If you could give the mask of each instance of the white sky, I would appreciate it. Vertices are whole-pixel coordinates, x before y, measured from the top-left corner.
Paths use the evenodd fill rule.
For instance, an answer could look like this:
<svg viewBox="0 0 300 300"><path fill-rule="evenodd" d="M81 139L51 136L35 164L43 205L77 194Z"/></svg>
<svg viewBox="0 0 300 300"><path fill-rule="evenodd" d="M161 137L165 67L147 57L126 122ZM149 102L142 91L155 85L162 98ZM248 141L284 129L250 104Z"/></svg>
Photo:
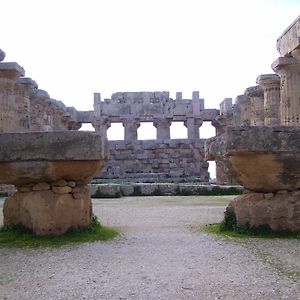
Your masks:
<svg viewBox="0 0 300 300"><path fill-rule="evenodd" d="M1 19L0 47L7 53L6 61L16 61L26 69L26 76L36 80L40 88L46 90L52 98L63 101L67 106L73 106L79 110L91 110L93 103L93 92L100 92L103 98L107 98L115 91L152 91L167 90L174 97L176 91L183 91L183 98L190 98L193 90L199 90L207 108L218 108L219 102L226 97L234 98L249 86L255 85L255 80L258 75L272 72L270 65L278 56L276 49L276 39L300 13L300 0L137 0L0 0Z"/></svg>
<svg viewBox="0 0 300 300"><path fill-rule="evenodd" d="M276 39L283 31L300 13L300 0L293 1L285 0L205 0L42 0L0 0L1 17L0 22L1 33L0 46L7 54L6 61L16 61L25 68L27 76L36 80L40 88L47 90L51 97L62 101L68 106L75 106L79 111L92 109L94 92L101 92L103 98L108 97L115 91L138 91L169 90L173 97L177 91L182 91L184 97L189 98L193 90L199 90L208 108L217 108L220 101L226 97L234 98L247 87L255 84L255 79L259 74L272 72L270 65L278 56L276 49Z"/></svg>

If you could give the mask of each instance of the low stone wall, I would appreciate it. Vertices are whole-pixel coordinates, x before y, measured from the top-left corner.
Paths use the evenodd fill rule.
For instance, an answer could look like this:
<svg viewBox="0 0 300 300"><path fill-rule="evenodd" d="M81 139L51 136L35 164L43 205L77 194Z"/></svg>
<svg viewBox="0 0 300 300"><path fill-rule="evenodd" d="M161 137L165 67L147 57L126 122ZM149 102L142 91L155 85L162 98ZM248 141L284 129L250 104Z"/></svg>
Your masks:
<svg viewBox="0 0 300 300"><path fill-rule="evenodd" d="M180 183L135 183L133 184L127 183L125 184L107 184L89 185L90 196L94 197L105 198L117 198L123 196L144 196L177 195L202 195L234 194L243 193L243 187L239 186L229 186L207 185Z"/></svg>
<svg viewBox="0 0 300 300"><path fill-rule="evenodd" d="M204 158L204 140L175 139L177 140L141 140L129 142L123 141L109 141L109 151L110 157L102 171L95 177L106 179L155 178L176 178L197 177L201 182L209 182L208 164Z"/></svg>

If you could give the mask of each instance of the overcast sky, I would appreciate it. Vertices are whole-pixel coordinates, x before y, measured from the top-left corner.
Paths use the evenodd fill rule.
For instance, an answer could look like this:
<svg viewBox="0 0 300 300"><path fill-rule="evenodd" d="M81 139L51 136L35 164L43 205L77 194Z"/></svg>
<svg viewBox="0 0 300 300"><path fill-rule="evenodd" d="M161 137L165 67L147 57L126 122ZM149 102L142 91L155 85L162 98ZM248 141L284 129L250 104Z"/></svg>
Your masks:
<svg viewBox="0 0 300 300"><path fill-rule="evenodd" d="M54 98L62 101L68 106L75 106L79 111L92 109L94 92L101 92L103 98L108 97L115 91L140 91L169 90L174 97L176 91L182 91L185 98L190 98L193 90L199 90L208 108L217 108L220 101L226 97L235 97L247 87L255 84L255 79L259 74L272 72L270 65L278 56L276 49L276 39L283 31L300 13L300 1L278 0L222 0L216 1L186 0L27 0L0 0L1 14L0 22L1 34L1 47L7 54L6 61L16 61L26 69L26 76L31 77Z"/></svg>

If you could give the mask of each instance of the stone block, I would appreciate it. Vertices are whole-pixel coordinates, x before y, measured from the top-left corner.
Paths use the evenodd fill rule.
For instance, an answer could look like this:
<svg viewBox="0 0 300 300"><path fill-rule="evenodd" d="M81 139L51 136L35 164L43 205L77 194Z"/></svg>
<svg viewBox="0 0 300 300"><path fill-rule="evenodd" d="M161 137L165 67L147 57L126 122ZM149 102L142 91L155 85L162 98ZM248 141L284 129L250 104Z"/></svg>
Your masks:
<svg viewBox="0 0 300 300"><path fill-rule="evenodd" d="M158 184L143 184L139 185L136 185L140 187L141 194L144 195L150 195L154 193L158 188Z"/></svg>
<svg viewBox="0 0 300 300"><path fill-rule="evenodd" d="M121 192L120 187L119 185L111 184L101 184L99 185L98 186L98 190L104 195L106 195L112 197L116 196Z"/></svg>
<svg viewBox="0 0 300 300"><path fill-rule="evenodd" d="M121 191L124 196L129 196L129 195L133 194L134 190L134 186L132 185L121 185L120 188Z"/></svg>
<svg viewBox="0 0 300 300"><path fill-rule="evenodd" d="M283 193L278 193L273 195L261 193L249 193L241 195L235 198L230 204L233 209L237 219L237 223L241 225L249 223L251 227L257 227L261 225L269 225L272 230L283 230L300 231L300 201L299 192L287 192Z"/></svg>
<svg viewBox="0 0 300 300"><path fill-rule="evenodd" d="M33 191L44 191L49 190L51 186L46 182L39 182L41 183L34 184L31 189Z"/></svg>
<svg viewBox="0 0 300 300"><path fill-rule="evenodd" d="M67 194L72 192L72 188L68 186L52 186L52 191L57 194Z"/></svg>
<svg viewBox="0 0 300 300"><path fill-rule="evenodd" d="M67 186L67 181L63 179L61 179L57 181L51 183L52 186L61 187Z"/></svg>
<svg viewBox="0 0 300 300"><path fill-rule="evenodd" d="M81 195L81 198L74 199L71 194L56 194L49 190L47 191L39 191L24 193L20 193L18 192L6 199L3 209L4 219L4 225L21 224L32 230L38 235L57 234L61 234L67 231L71 227L76 227L85 226L89 224L91 220L91 202L88 196Z"/></svg>
<svg viewBox="0 0 300 300"><path fill-rule="evenodd" d="M68 181L67 184L69 187L74 188L76 186L76 182L74 181Z"/></svg>
<svg viewBox="0 0 300 300"><path fill-rule="evenodd" d="M160 183L159 185L158 183L158 188L162 193L163 194L176 194L177 189L178 191L179 185L177 184L172 184L164 183Z"/></svg>

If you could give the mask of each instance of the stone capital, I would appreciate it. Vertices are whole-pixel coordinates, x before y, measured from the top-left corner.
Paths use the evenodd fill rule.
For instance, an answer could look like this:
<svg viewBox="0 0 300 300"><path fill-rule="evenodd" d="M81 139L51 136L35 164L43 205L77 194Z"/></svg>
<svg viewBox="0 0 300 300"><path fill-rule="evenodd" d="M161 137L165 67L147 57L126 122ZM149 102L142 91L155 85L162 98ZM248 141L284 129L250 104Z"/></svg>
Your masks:
<svg viewBox="0 0 300 300"><path fill-rule="evenodd" d="M4 63L0 63L0 78L5 78L13 80L19 79L18 78L25 75L25 71L20 65L15 62L8 62Z"/></svg>
<svg viewBox="0 0 300 300"><path fill-rule="evenodd" d="M21 84L26 86L30 89L37 89L38 87L38 83L37 85L36 81L32 80L31 78L25 77L20 77L22 78L18 78L16 82L17 84Z"/></svg>
<svg viewBox="0 0 300 300"><path fill-rule="evenodd" d="M50 99L50 97L48 93L44 90L40 89L36 89L32 91L30 95L31 98L40 99ZM53 102L54 104L54 99Z"/></svg>
<svg viewBox="0 0 300 300"><path fill-rule="evenodd" d="M164 119L154 119L153 122L153 126L157 128L158 127L170 127L172 122L171 119L167 118L162 118Z"/></svg>
<svg viewBox="0 0 300 300"><path fill-rule="evenodd" d="M298 71L300 67L300 61L293 57L280 57L274 61L271 66L274 71L275 72L280 74L280 73L288 71L292 71L296 69Z"/></svg>
<svg viewBox="0 0 300 300"><path fill-rule="evenodd" d="M122 122L123 126L126 127L134 127L139 128L140 126L140 121L139 119L135 119L129 118L131 119L124 119Z"/></svg>
<svg viewBox="0 0 300 300"><path fill-rule="evenodd" d="M244 94L247 96L251 98L258 97L263 97L264 93L263 95L263 90L261 86L251 86L253 87L249 87L245 90Z"/></svg>
<svg viewBox="0 0 300 300"><path fill-rule="evenodd" d="M268 85L276 84L280 85L280 79L279 75L275 74L263 74L259 76L258 76L256 80L256 83L264 88L270 86Z"/></svg>

